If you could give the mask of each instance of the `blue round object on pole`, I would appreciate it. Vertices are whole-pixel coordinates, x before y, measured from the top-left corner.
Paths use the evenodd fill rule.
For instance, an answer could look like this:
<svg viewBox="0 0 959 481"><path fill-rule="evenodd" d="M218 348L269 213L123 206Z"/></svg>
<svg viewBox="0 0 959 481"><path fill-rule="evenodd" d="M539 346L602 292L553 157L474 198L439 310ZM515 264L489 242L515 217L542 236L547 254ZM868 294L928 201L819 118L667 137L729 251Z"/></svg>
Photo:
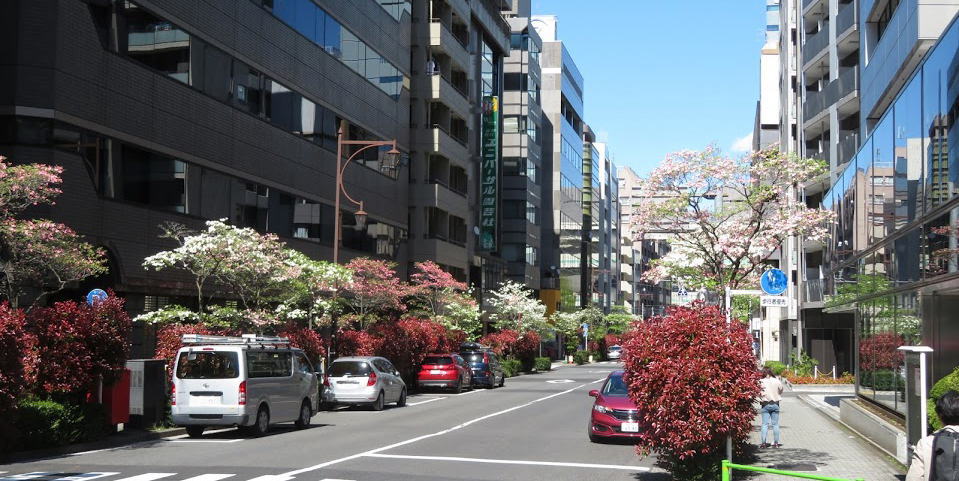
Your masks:
<svg viewBox="0 0 959 481"><path fill-rule="evenodd" d="M774 268L766 271L761 275L761 287L764 292L771 295L779 295L786 291L788 284L788 278L782 270Z"/></svg>
<svg viewBox="0 0 959 481"><path fill-rule="evenodd" d="M101 289L93 289L87 294L86 299L88 305L92 306L96 303L104 301L108 298L108 294Z"/></svg>

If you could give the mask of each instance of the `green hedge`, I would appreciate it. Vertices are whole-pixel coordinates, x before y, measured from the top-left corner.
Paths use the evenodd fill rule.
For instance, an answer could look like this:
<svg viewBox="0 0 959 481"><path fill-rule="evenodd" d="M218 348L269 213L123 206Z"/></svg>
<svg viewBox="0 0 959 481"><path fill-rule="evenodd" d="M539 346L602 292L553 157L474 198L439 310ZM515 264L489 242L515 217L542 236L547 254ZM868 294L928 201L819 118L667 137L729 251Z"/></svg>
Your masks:
<svg viewBox="0 0 959 481"><path fill-rule="evenodd" d="M880 391L903 391L905 387L903 379L898 379L898 375L894 372L890 370L881 370L877 371L865 371L860 374L860 386L867 387Z"/></svg>
<svg viewBox="0 0 959 481"><path fill-rule="evenodd" d="M537 357L535 360L535 367L536 371L541 372L551 371L552 362L550 358L546 357Z"/></svg>
<svg viewBox="0 0 959 481"><path fill-rule="evenodd" d="M579 350L574 353L573 358L575 364L580 365L586 364L589 360L590 352L583 350Z"/></svg>
<svg viewBox="0 0 959 481"><path fill-rule="evenodd" d="M58 446L79 442L94 441L107 435L106 416L101 405L92 404L77 405L49 400L25 399L19 403L16 415L15 427L20 440L18 444L21 449L34 449Z"/></svg>
<svg viewBox="0 0 959 481"><path fill-rule="evenodd" d="M935 383L931 389L928 401L928 417L929 423L933 430L937 430L943 427L942 423L935 411L935 403L941 396L950 390L954 390L959 392L959 367L951 373L942 378Z"/></svg>
<svg viewBox="0 0 959 481"><path fill-rule="evenodd" d="M786 365L778 361L765 361L764 367L770 368L775 376L780 376L786 368Z"/></svg>
<svg viewBox="0 0 959 481"><path fill-rule="evenodd" d="M522 364L520 360L515 359L511 358L507 358L501 362L501 366L503 370L506 377L513 377L519 374L522 368Z"/></svg>

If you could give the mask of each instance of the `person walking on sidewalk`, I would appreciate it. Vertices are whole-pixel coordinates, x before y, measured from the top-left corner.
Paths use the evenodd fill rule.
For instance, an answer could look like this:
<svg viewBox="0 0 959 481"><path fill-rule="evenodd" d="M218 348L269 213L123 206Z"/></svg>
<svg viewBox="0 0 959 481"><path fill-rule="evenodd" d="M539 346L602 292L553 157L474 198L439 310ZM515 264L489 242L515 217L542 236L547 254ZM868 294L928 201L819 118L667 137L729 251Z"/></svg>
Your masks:
<svg viewBox="0 0 959 481"><path fill-rule="evenodd" d="M779 423L780 415L780 402L784 388L782 383L773 373L770 367L764 367L762 372L764 376L761 381L760 410L762 418L761 435L761 443L760 448L766 448L770 447L778 448L781 446L780 441L780 427ZM770 424L772 425L774 442L772 445L766 443L767 435Z"/></svg>
<svg viewBox="0 0 959 481"><path fill-rule="evenodd" d="M937 400L935 410L944 427L932 434L924 437L917 443L913 452L909 469L906 476L906 481L928 481L951 480L959 479L959 432L959 394L954 390L949 390Z"/></svg>

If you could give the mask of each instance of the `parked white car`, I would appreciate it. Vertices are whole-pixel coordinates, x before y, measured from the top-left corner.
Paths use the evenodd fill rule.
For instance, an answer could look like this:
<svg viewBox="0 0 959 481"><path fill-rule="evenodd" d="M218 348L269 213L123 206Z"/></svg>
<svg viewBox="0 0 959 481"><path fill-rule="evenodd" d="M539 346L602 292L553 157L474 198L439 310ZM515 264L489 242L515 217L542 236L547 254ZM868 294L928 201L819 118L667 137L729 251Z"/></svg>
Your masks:
<svg viewBox="0 0 959 481"><path fill-rule="evenodd" d="M191 437L200 437L207 426L237 426L256 435L265 434L272 423L295 422L297 427L307 427L319 404L319 380L310 361L302 350L290 347L287 338L246 336L238 337L213 336L186 334L183 338L184 347L179 350L175 360L171 401L173 423L185 427Z"/></svg>
<svg viewBox="0 0 959 481"><path fill-rule="evenodd" d="M613 345L608 347L607 354L607 359L612 360L620 360L622 353L622 347L618 345Z"/></svg>
<svg viewBox="0 0 959 481"><path fill-rule="evenodd" d="M387 359L380 357L343 357L331 362L325 381L326 389L323 400L333 404L368 405L378 411L383 409L386 403L395 403L399 407L406 406L407 389L405 383L397 370Z"/></svg>

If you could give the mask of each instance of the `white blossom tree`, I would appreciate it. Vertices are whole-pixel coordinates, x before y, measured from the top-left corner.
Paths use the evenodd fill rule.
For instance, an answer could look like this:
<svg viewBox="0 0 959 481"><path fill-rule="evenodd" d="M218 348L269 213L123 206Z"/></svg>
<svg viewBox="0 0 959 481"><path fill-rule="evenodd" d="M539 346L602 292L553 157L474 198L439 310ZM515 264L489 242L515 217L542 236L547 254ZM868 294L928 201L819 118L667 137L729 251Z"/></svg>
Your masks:
<svg viewBox="0 0 959 481"><path fill-rule="evenodd" d="M631 228L635 238L642 239L647 232L669 232L672 251L644 274L644 279L654 283L667 279L679 279L686 287L714 289L725 287L736 288L756 281L764 268L763 261L790 236L799 235L811 240L824 241L828 235L828 225L835 219L831 211L807 206L796 195L802 184L827 173L826 163L813 159L804 159L772 149L737 158L728 157L711 147L703 151L682 151L668 155L664 162L640 183L641 200L634 205Z"/></svg>
<svg viewBox="0 0 959 481"><path fill-rule="evenodd" d="M541 333L549 332L550 327L545 316L546 307L541 301L533 297L533 292L522 284L511 281L505 281L495 290L490 292L489 304L491 309L490 317L496 327L501 330L508 329L523 333L530 331Z"/></svg>

